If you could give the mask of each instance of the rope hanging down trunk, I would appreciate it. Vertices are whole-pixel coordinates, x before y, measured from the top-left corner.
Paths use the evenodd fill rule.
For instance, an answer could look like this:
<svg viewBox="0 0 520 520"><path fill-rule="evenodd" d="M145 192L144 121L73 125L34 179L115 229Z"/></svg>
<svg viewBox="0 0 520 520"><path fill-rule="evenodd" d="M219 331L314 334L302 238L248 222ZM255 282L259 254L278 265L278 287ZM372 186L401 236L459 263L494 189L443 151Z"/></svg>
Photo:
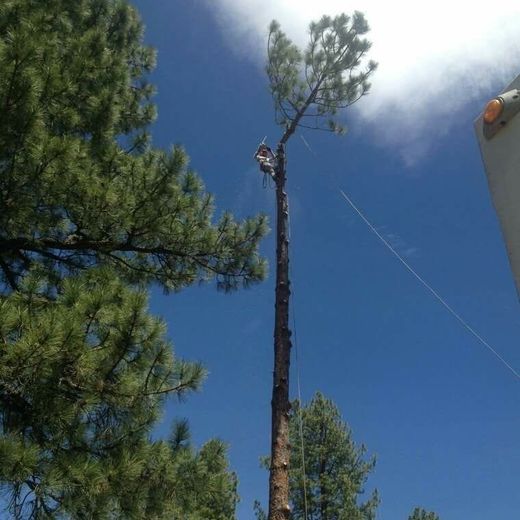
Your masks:
<svg viewBox="0 0 520 520"><path fill-rule="evenodd" d="M286 165L284 143L279 143L277 150L277 159L275 180L276 186L277 222L276 279L275 300L274 355L273 391L271 402L272 412L271 460L269 484L269 507L268 520L288 520L290 515L289 496L289 459L290 455L289 434L289 414L290 410L289 393L289 370L290 366L291 332L289 328L289 303L290 291L289 268L288 203L287 193L285 192L286 172Z"/></svg>

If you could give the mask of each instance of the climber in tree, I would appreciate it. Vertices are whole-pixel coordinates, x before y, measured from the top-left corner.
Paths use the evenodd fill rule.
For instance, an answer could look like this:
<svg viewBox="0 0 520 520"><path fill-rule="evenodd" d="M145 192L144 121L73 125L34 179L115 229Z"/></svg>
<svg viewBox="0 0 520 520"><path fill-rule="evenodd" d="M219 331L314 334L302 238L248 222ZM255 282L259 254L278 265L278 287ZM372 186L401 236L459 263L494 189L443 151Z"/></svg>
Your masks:
<svg viewBox="0 0 520 520"><path fill-rule="evenodd" d="M276 162L276 156L272 151L266 144L262 142L259 146L257 150L254 155L255 160L259 163L261 171L270 175L274 178L275 174Z"/></svg>

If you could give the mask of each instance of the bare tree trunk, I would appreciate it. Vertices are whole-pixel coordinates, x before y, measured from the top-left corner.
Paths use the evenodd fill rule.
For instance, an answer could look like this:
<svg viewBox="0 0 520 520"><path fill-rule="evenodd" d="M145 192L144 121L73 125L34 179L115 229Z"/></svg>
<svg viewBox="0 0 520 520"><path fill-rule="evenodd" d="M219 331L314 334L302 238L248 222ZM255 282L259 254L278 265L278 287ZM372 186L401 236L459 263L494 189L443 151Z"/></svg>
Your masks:
<svg viewBox="0 0 520 520"><path fill-rule="evenodd" d="M288 201L285 186L286 176L284 143L278 145L277 154L277 163L275 179L276 185L277 217L277 250L275 306L274 349L274 371L273 375L272 412L271 461L269 485L269 505L268 520L288 520L290 515L289 500L289 476L288 472L290 451L289 438L289 371L290 365L291 333L289 329L289 301L290 293L289 270Z"/></svg>

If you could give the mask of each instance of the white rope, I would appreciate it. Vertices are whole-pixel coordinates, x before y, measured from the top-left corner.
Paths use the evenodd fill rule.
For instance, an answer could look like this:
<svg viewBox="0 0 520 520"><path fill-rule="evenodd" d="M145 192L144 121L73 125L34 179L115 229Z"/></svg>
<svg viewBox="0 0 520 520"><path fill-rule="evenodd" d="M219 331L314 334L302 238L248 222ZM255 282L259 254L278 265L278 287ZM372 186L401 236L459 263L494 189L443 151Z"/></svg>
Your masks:
<svg viewBox="0 0 520 520"><path fill-rule="evenodd" d="M300 134L300 136L303 142L309 151L315 156L316 156L316 154L302 134Z"/></svg>
<svg viewBox="0 0 520 520"><path fill-rule="evenodd" d="M301 467L303 488L304 504L304 519L307 520L308 516L306 471L305 458L305 453L303 431L303 420L302 407L303 405L301 395L300 378L299 355L297 344L297 335L296 320L294 308L294 302L293 305L293 321L295 352L296 356L297 380L298 405L299 407L299 424L300 446L302 463Z"/></svg>
<svg viewBox="0 0 520 520"><path fill-rule="evenodd" d="M297 384L297 388L299 412L298 416L299 424L300 445L302 465L301 466L303 488L304 506L304 520L308 520L307 487L305 456L305 451L303 433L303 425L302 402L301 394L300 371L298 341L296 322L296 315L294 301L294 285L291 266L289 262L289 271L292 289L291 290L293 297L293 302L291 307L294 335L295 358L296 364ZM291 227L289 205L289 198L287 194L288 214L288 234L289 242L291 239Z"/></svg>
<svg viewBox="0 0 520 520"><path fill-rule="evenodd" d="M366 224L370 229L393 254L413 275L449 312L452 316L456 318L462 325L468 331L483 345L506 367L513 373L516 378L520 379L520 374L482 337L439 295L399 254L375 228L345 193L341 188L340 193Z"/></svg>

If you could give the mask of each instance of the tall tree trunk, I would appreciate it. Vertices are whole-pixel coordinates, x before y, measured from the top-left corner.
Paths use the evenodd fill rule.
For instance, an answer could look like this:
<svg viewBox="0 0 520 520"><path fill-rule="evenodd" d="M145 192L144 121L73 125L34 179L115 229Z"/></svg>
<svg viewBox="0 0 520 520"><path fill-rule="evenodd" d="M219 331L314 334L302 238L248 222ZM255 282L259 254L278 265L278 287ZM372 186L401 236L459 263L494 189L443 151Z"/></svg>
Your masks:
<svg viewBox="0 0 520 520"><path fill-rule="evenodd" d="M276 185L277 219L277 250L275 306L274 349L274 371L273 375L272 412L271 461L269 485L269 505L268 520L288 520L290 515L289 500L289 476L288 472L290 451L289 440L289 371L290 365L291 333L289 329L289 302L290 292L289 272L288 201L285 187L286 177L284 144L280 142L277 149L277 163L275 179Z"/></svg>

